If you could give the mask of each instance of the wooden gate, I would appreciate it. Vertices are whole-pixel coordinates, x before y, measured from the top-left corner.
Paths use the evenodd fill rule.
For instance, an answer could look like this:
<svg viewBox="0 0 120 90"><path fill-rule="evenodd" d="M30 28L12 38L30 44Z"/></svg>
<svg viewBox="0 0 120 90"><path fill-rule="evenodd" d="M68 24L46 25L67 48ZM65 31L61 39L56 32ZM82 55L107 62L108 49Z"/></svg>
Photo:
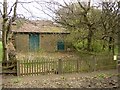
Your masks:
<svg viewBox="0 0 120 90"><path fill-rule="evenodd" d="M45 74L56 73L57 69L58 62L49 60L50 61L46 60L21 60L23 61L18 61L17 66L18 67L17 70L17 75L32 75Z"/></svg>
<svg viewBox="0 0 120 90"><path fill-rule="evenodd" d="M69 73L73 72L77 72L79 71L79 67L81 67L77 64L81 63L77 61L79 60L62 60L60 59L56 60L52 60L45 59L41 60L26 60L18 61L17 64L17 75L31 75L46 74L53 74L51 73L56 74Z"/></svg>

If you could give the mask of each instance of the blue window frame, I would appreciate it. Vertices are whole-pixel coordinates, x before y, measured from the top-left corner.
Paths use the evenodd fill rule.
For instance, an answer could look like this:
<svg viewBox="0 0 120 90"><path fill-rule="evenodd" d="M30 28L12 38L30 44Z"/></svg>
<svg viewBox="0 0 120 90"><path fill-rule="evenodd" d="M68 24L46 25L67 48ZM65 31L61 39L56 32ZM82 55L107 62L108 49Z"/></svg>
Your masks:
<svg viewBox="0 0 120 90"><path fill-rule="evenodd" d="M65 49L64 41L58 41L57 44L57 50L62 51Z"/></svg>

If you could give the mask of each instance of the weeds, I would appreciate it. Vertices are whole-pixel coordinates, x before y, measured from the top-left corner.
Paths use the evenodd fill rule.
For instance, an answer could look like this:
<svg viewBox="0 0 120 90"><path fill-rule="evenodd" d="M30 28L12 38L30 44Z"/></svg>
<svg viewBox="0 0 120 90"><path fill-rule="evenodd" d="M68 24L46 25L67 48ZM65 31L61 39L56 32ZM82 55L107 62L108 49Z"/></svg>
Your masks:
<svg viewBox="0 0 120 90"><path fill-rule="evenodd" d="M21 80L22 79L18 77L13 79L12 78L13 83L19 83Z"/></svg>

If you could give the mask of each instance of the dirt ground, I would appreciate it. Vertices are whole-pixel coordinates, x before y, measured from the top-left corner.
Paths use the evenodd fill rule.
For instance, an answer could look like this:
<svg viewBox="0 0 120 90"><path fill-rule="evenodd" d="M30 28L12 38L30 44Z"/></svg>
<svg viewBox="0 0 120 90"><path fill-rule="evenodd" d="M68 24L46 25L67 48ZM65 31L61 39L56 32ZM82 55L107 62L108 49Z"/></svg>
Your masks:
<svg viewBox="0 0 120 90"><path fill-rule="evenodd" d="M118 87L118 83L117 70L112 69L112 70L97 71L93 72L85 73L75 73L59 74L61 75L55 74L44 75L32 76L22 76L4 75L2 77L2 87L9 88L114 88ZM44 53L40 52L39 54L37 53L30 53L24 54L18 53L17 59L19 60L23 59L30 59L30 60L34 59L38 57L39 58L41 57L50 59L54 59L58 60L59 58L68 59L77 59L79 58L76 54L71 52L67 53L60 52L52 53Z"/></svg>
<svg viewBox="0 0 120 90"><path fill-rule="evenodd" d="M118 87L118 83L117 78L118 80L117 74L117 70L113 70L113 69L111 70L101 71L97 71L89 73L77 73L61 74L62 75L54 74L45 75L31 76L19 76L5 75L2 76L2 86L6 88L6 87L9 88L114 88Z"/></svg>

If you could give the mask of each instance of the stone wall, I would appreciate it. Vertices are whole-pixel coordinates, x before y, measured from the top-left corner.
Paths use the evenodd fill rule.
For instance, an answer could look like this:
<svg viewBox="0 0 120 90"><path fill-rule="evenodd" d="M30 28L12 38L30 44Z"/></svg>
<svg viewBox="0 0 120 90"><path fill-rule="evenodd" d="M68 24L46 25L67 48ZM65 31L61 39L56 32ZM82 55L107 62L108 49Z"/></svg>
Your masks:
<svg viewBox="0 0 120 90"><path fill-rule="evenodd" d="M19 34L19 33L15 35L15 43L16 51L20 52L23 51L29 51L29 35L27 34Z"/></svg>
<svg viewBox="0 0 120 90"><path fill-rule="evenodd" d="M52 52L57 51L57 42L60 41L64 41L65 38L67 34L47 34L43 33L45 34L40 34L39 36L40 38L39 39L40 43L39 41L40 49L40 50ZM17 33L15 36L15 42L16 50L19 52L23 51L27 51L28 53L29 49L29 34L23 34ZM65 51L66 49L66 44L65 46Z"/></svg>

